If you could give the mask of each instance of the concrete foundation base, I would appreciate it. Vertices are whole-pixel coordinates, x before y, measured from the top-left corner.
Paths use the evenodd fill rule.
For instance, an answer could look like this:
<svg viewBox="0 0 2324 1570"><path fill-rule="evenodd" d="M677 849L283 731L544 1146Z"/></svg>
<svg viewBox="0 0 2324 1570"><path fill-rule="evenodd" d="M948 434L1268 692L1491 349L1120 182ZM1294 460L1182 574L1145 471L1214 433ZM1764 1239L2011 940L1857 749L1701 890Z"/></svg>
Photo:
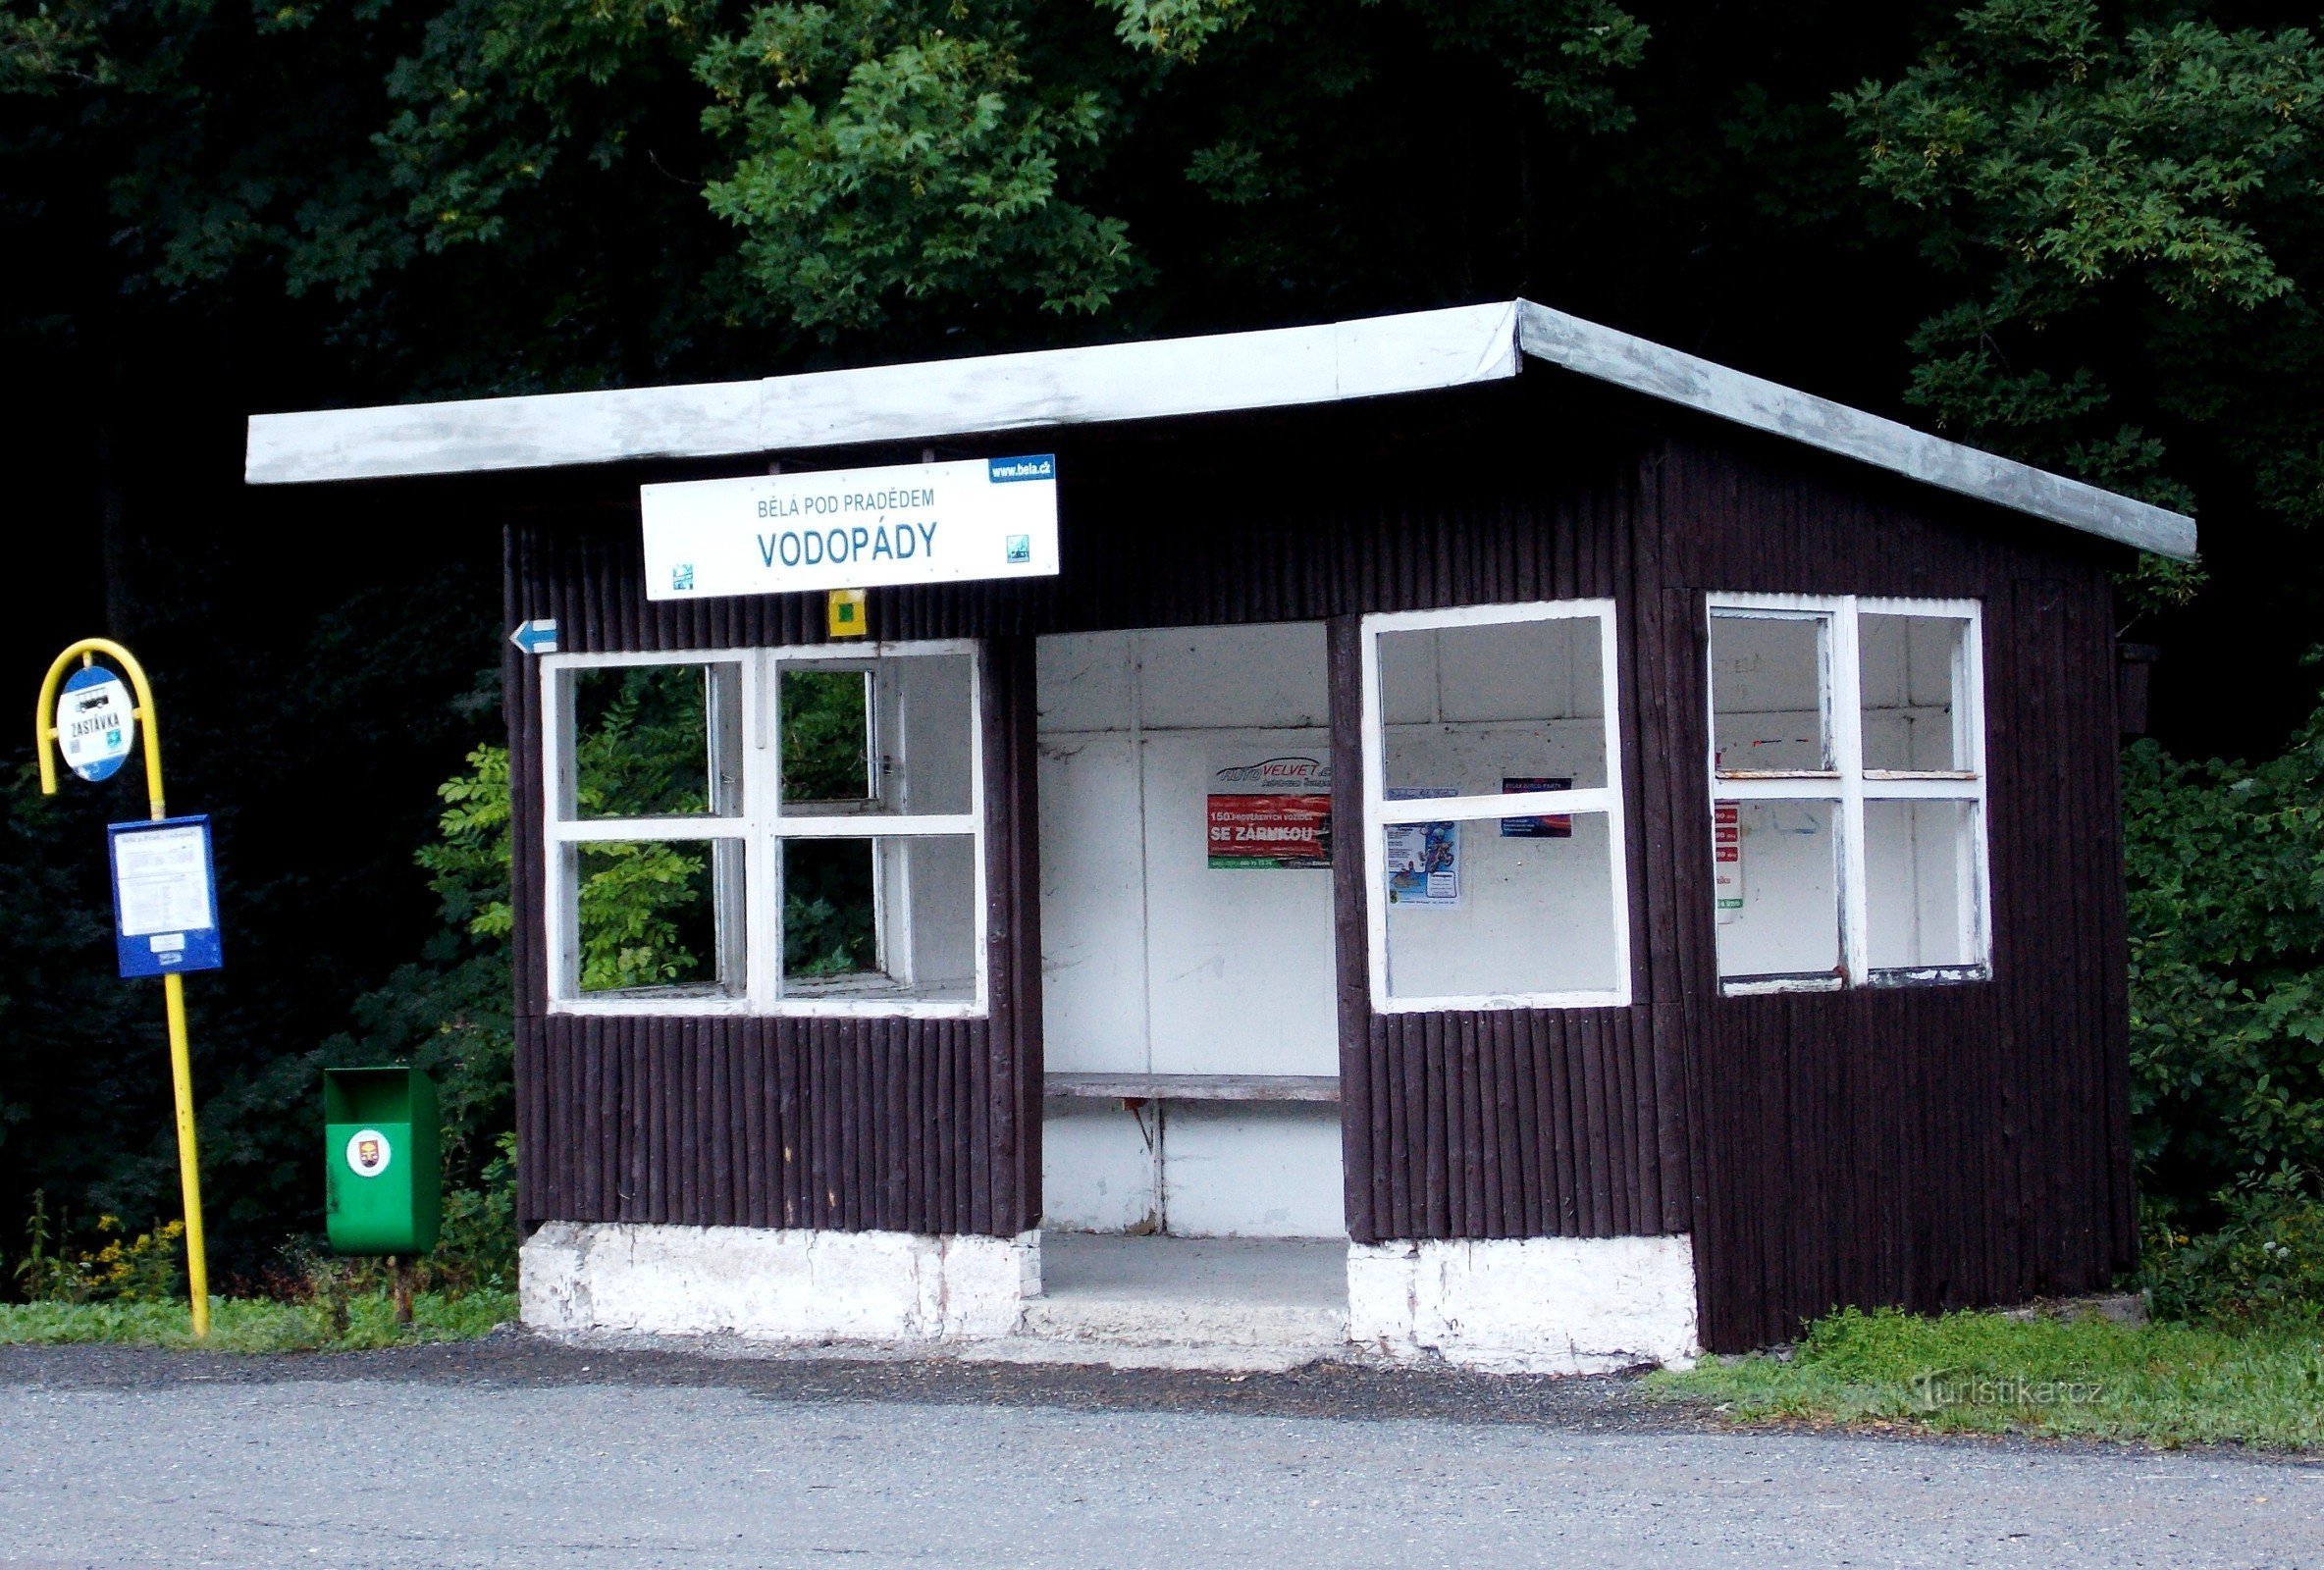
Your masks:
<svg viewBox="0 0 2324 1570"><path fill-rule="evenodd" d="M1250 1368L1285 1367L1345 1354L1347 1347L1345 1244L1305 1239L1198 1239L1164 1236L1129 1237L1053 1232L1045 1235L1044 1295L1027 1302L1022 1334L1024 1340L1044 1343L1060 1358L1079 1355L1108 1362L1148 1361L1138 1353L1170 1350L1184 1355L1169 1366Z"/></svg>
<svg viewBox="0 0 2324 1570"><path fill-rule="evenodd" d="M708 1336L775 1343L856 1343L896 1348L944 1344L976 1358L1237 1369L1285 1368L1324 1358L1440 1361L1488 1372L1589 1373L1650 1363L1684 1366L1697 1352L1692 1254L1688 1237L1394 1242L1370 1246L1298 1239L1230 1240L1052 1234L1046 1292L1040 1233L1010 1238L552 1222L520 1250L522 1320L545 1333Z"/></svg>
<svg viewBox="0 0 2324 1570"><path fill-rule="evenodd" d="M767 1340L910 1342L1006 1336L1018 1329L1025 1299L1040 1290L1038 1233L1011 1238L558 1222L544 1225L520 1249L520 1298L523 1323L546 1333L635 1332L674 1334L731 1334Z"/></svg>
<svg viewBox="0 0 2324 1570"><path fill-rule="evenodd" d="M1490 1372L1595 1373L1647 1363L1686 1367L1698 1353L1695 1282L1689 1237L1677 1236L1392 1242L1349 1247L1347 1260L1349 1337L1361 1347L1400 1362L1436 1359Z"/></svg>

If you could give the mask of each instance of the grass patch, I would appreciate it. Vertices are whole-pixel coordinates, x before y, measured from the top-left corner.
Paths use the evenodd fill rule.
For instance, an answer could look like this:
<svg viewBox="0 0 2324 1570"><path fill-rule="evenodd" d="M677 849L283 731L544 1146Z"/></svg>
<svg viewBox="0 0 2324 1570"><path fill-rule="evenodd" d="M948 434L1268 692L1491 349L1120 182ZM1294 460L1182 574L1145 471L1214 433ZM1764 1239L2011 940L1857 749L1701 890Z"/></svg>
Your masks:
<svg viewBox="0 0 2324 1570"><path fill-rule="evenodd" d="M398 1328L385 1291L349 1297L345 1330L335 1334L328 1308L322 1303L285 1303L269 1299L212 1298L210 1336L197 1342L190 1334L188 1308L183 1303L82 1303L45 1302L0 1305L0 1344L116 1343L240 1353L373 1349L423 1342L473 1339L517 1316L514 1292L482 1290L456 1295L424 1292L414 1295L412 1325Z"/></svg>
<svg viewBox="0 0 2324 1570"><path fill-rule="evenodd" d="M1737 1422L1786 1422L2138 1440L2169 1448L2193 1443L2236 1443L2275 1449L2324 1449L2324 1323L2312 1317L2242 1332L2176 1324L2127 1328L2096 1317L2022 1322L1971 1311L1928 1320L1886 1309L1869 1314L1850 1309L1814 1324L1788 1362L1764 1353L1703 1360L1693 1371L1656 1373L1647 1382L1656 1394L1715 1401L1722 1414Z"/></svg>

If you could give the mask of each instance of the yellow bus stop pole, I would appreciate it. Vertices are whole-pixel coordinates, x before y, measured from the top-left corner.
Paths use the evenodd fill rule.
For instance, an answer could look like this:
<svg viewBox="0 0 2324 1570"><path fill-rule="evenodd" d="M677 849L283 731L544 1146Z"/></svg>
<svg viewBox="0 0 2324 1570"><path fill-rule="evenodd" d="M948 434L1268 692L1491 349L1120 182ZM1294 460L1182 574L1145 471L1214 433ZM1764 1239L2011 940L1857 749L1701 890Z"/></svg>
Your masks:
<svg viewBox="0 0 2324 1570"><path fill-rule="evenodd" d="M208 1286L189 1056L182 975L170 972L163 977L173 1082L193 1337L206 1338L209 1326ZM130 678L136 700L132 714L140 726L151 819L160 820L166 815L156 711L149 682L138 661L119 643L95 637L75 643L56 657L44 679L36 711L36 750L43 795L57 794L54 748L58 734L53 724L57 691L72 661L78 656L84 667L100 653L120 666Z"/></svg>

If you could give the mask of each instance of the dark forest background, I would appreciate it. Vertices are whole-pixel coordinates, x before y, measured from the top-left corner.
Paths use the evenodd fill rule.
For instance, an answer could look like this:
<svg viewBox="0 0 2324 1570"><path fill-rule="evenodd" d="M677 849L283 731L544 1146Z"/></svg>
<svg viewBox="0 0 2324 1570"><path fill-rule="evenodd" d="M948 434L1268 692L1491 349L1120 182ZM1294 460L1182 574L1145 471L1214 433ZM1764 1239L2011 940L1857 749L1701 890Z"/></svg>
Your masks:
<svg viewBox="0 0 2324 1570"><path fill-rule="evenodd" d="M2129 761L2142 1176L2164 1209L2218 1214L2235 1184L2310 1192L2323 1151L2324 737L2313 722L2324 579L2323 52L2293 4L1678 4L1653 0L854 0L773 5L661 0L9 0L0 4L0 339L11 605L0 665L27 708L53 651L98 630L131 643L156 677L174 807L217 816L229 968L189 984L216 1254L244 1275L317 1222L312 1149L319 1065L417 1055L448 1079L459 1179L481 1182L505 1117L504 968L492 929L500 538L490 520L239 484L245 416L257 411L691 380L1294 322L1522 295L2200 515L2202 566L2125 575L2124 636L2156 646L2153 732ZM40 803L25 725L0 745L0 1253L37 1189L79 1214L148 1226L176 1207L157 997L113 977L98 825L142 813L136 771Z"/></svg>

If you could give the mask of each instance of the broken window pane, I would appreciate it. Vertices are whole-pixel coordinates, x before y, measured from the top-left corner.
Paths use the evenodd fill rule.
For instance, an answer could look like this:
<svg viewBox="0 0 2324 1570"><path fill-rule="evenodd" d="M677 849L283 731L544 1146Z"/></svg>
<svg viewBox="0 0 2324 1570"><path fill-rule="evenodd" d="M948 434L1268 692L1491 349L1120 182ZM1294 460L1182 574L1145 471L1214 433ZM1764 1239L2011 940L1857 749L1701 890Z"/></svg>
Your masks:
<svg viewBox="0 0 2324 1570"><path fill-rule="evenodd" d="M785 803L860 803L873 795L871 736L872 675L867 670L791 666L782 670L779 685L782 795Z"/></svg>
<svg viewBox="0 0 2324 1570"><path fill-rule="evenodd" d="M790 997L850 996L939 1001L971 1001L975 995L977 893L974 835L783 840L783 994Z"/></svg>
<svg viewBox="0 0 2324 1570"><path fill-rule="evenodd" d="M1836 803L1822 801L1717 802L1714 812L1714 862L1717 908L1717 944L1721 977L1836 973L1841 963Z"/></svg>
<svg viewBox="0 0 2324 1570"><path fill-rule="evenodd" d="M567 848L577 904L577 989L584 996L738 996L744 988L743 843L738 839L584 843Z"/></svg>
<svg viewBox="0 0 2324 1570"><path fill-rule="evenodd" d="M785 811L800 814L837 811L890 815L966 813L974 802L974 656L961 654L883 658L836 668L803 662L786 665L780 679L783 748L781 798Z"/></svg>
<svg viewBox="0 0 2324 1570"><path fill-rule="evenodd" d="M589 666L569 672L573 709L570 756L573 817L586 819L739 814L741 808L740 668L730 663L697 663Z"/></svg>
<svg viewBox="0 0 2324 1570"><path fill-rule="evenodd" d="M1449 789L1459 796L1492 795L1514 789L1597 788L1608 782L1600 618L1579 616L1382 632L1378 639L1379 703L1386 748L1385 778L1388 789Z"/></svg>
<svg viewBox="0 0 2324 1570"><path fill-rule="evenodd" d="M1968 621L1957 618L1865 613L1859 617L1864 766L1870 770L1940 772L1964 771L1972 765L1957 734L1957 688L1962 676Z"/></svg>
<svg viewBox="0 0 2324 1570"><path fill-rule="evenodd" d="M1825 772L1833 767L1826 712L1828 620L1821 615L1781 615L1715 611L1710 619L1715 765L1720 773Z"/></svg>
<svg viewBox="0 0 2324 1570"><path fill-rule="evenodd" d="M1874 801L1864 805L1869 965L1876 970L1975 965L1981 960L1974 923L1975 804L1963 801Z"/></svg>
<svg viewBox="0 0 2324 1570"><path fill-rule="evenodd" d="M1611 888L1612 849L1607 813L1577 813L1555 819L1534 817L1387 826L1384 834L1388 990L1394 998L1477 998L1617 990L1621 982Z"/></svg>

